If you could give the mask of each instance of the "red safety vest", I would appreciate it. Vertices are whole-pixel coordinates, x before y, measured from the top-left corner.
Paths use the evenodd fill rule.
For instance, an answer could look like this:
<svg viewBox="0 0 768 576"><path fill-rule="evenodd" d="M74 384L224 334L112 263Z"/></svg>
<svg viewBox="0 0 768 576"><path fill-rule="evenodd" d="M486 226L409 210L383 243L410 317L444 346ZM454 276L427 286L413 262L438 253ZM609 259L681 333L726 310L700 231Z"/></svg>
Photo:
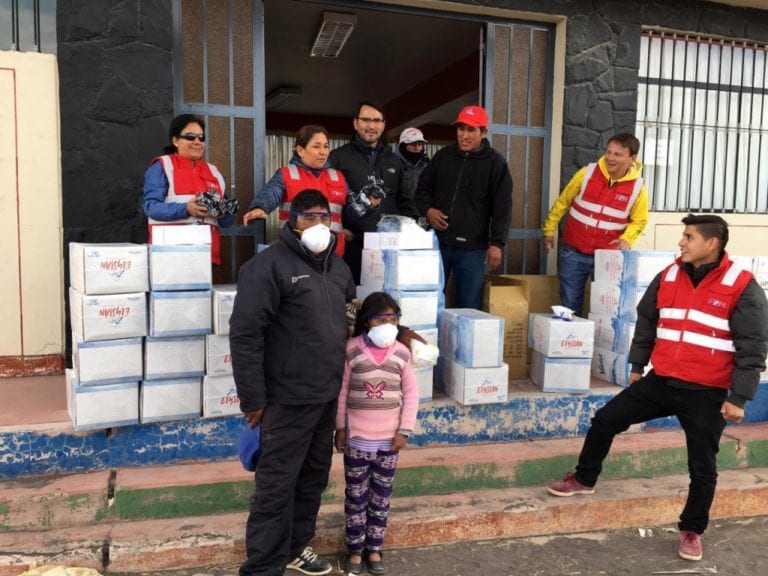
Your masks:
<svg viewBox="0 0 768 576"><path fill-rule="evenodd" d="M222 198L225 187L224 179L219 170L213 165L201 160L194 164L189 160L176 154L160 156L154 159L152 163L160 161L169 184L165 199L166 203L186 203L193 197L208 190L215 190ZM152 244L152 225L197 224L209 224L211 228L211 256L213 264L220 264L220 233L217 219L213 217L197 218L191 216L187 218L173 221L160 221L149 218L149 243Z"/></svg>
<svg viewBox="0 0 768 576"><path fill-rule="evenodd" d="M710 272L695 288L690 278L683 270L680 259L663 270L657 298L657 306L659 313L655 345L651 357L651 362L657 374L708 386L727 389L731 387L734 355L735 350L729 324L729 319L741 295L752 278L752 274L730 260L726 253L717 268Z"/></svg>
<svg viewBox="0 0 768 576"><path fill-rule="evenodd" d="M345 242L342 225L342 209L346 200L347 187L343 174L335 169L329 168L323 171L317 176L313 173L294 164L290 164L281 168L285 191L278 215L280 226L284 225L289 219L292 201L299 192L306 189L316 189L323 193L329 202L332 219L330 229L336 233L337 240L336 253L340 255L344 253Z"/></svg>
<svg viewBox="0 0 768 576"><path fill-rule="evenodd" d="M595 162L587 166L579 193L572 201L563 236L564 242L578 251L587 254L593 254L596 249L617 249L611 242L619 238L628 225L630 211L641 191L643 184L642 178L616 182L613 186L609 186L609 182Z"/></svg>

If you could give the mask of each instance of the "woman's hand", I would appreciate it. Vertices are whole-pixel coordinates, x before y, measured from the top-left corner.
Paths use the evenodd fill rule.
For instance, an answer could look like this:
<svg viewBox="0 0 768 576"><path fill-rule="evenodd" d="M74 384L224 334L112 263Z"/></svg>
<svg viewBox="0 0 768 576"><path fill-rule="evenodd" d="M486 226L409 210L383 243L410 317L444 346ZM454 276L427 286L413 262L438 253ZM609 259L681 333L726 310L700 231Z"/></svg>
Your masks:
<svg viewBox="0 0 768 576"><path fill-rule="evenodd" d="M250 221L256 219L267 219L267 213L263 210L259 208L256 208L249 211L244 215L243 220L243 225L247 226Z"/></svg>
<svg viewBox="0 0 768 576"><path fill-rule="evenodd" d="M205 218L208 214L208 209L204 206L197 203L198 198L199 197L195 196L186 203L188 215L192 217L199 218Z"/></svg>
<svg viewBox="0 0 768 576"><path fill-rule="evenodd" d="M394 452L398 452L407 445L407 436L399 433L396 433L393 439L391 450Z"/></svg>

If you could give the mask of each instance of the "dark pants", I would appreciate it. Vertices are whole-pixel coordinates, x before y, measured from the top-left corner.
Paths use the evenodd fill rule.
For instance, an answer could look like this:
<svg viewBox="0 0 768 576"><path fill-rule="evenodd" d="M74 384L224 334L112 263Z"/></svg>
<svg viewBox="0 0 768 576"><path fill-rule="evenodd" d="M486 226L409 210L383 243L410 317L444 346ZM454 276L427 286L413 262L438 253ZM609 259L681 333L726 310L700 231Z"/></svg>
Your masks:
<svg viewBox="0 0 768 576"><path fill-rule="evenodd" d="M455 290L456 300L453 308L467 308L480 309L482 305L482 300L486 253L485 249L466 248L444 244L440 244L440 249L446 283L449 277L453 273L455 284Z"/></svg>
<svg viewBox="0 0 768 576"><path fill-rule="evenodd" d="M333 431L335 427L336 400L324 404L302 405L268 405L263 414L261 437L262 453L255 472L255 488L246 529L247 561L240 566L239 576L281 576L287 563L299 554L314 536L316 520L322 493L327 485L333 450Z"/></svg>
<svg viewBox="0 0 768 576"><path fill-rule="evenodd" d="M582 316L585 288L587 280L594 277L594 255L584 254L561 242L558 265L558 276L560 288L560 297L562 305L574 311L575 315Z"/></svg>
<svg viewBox="0 0 768 576"><path fill-rule="evenodd" d="M691 390L672 387L666 384L666 379L657 376L652 370L638 382L626 388L596 413L586 437L575 473L576 479L586 486L594 486L602 469L602 463L608 453L615 435L624 431L631 425L660 417L676 415L685 433L690 481L688 497L678 525L679 529L702 533L706 530L709 519L709 511L714 497L717 480L716 456L719 449L719 442L726 423L720 412L723 403L728 395L725 389L708 388Z"/></svg>
<svg viewBox="0 0 768 576"><path fill-rule="evenodd" d="M350 269L354 281L356 285L360 284L362 260L362 252L364 244L364 232L358 232L356 231L352 240L347 241L345 245L345 251L343 257L344 260Z"/></svg>

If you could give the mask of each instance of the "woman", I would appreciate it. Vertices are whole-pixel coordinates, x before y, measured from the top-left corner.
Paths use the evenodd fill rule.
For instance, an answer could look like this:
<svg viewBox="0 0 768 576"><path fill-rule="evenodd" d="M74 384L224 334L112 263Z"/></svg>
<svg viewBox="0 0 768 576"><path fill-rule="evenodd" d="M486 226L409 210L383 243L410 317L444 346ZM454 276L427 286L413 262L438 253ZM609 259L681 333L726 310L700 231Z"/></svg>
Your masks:
<svg viewBox="0 0 768 576"><path fill-rule="evenodd" d="M420 174L429 162L429 158L425 151L426 141L422 132L418 129L414 127L408 127L401 132L398 147L395 151L395 155L400 160L403 167L403 191L410 198L414 197Z"/></svg>
<svg viewBox="0 0 768 576"><path fill-rule="evenodd" d="M205 120L198 115L183 114L172 118L169 130L170 145L164 149L165 154L154 158L145 174L143 207L149 221L149 241L152 242L152 226L156 224L209 224L211 228L211 257L214 264L220 264L220 236L219 227L230 227L234 221L234 214L226 214L217 218L210 216L206 207L198 203L202 193L208 191L216 194L220 200L224 198L225 185L223 177L217 168L204 160L205 144Z"/></svg>
<svg viewBox="0 0 768 576"><path fill-rule="evenodd" d="M289 220L291 203L294 197L304 189L319 189L329 201L332 217L331 228L337 235L337 254L344 255L344 235L341 222L341 212L347 197L347 185L342 173L327 166L329 151L328 132L324 127L317 125L304 125L297 133L294 145L294 154L288 165L277 170L274 175L254 199L243 219L244 225L256 218L265 219L269 213L279 207L279 220L281 227Z"/></svg>

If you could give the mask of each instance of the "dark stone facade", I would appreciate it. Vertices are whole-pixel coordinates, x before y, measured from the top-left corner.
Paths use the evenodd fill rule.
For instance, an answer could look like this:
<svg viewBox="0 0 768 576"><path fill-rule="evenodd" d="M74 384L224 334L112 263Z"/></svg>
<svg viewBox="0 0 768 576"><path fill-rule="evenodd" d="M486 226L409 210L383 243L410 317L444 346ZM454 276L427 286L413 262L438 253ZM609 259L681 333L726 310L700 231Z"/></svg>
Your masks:
<svg viewBox="0 0 768 576"><path fill-rule="evenodd" d="M173 26L170 0L126 0L120 1L58 0L57 18L62 147L63 211L65 258L69 241L99 242L146 242L146 220L141 206L143 174L151 158L160 153L167 140L167 124L173 113L173 83L172 66Z"/></svg>

